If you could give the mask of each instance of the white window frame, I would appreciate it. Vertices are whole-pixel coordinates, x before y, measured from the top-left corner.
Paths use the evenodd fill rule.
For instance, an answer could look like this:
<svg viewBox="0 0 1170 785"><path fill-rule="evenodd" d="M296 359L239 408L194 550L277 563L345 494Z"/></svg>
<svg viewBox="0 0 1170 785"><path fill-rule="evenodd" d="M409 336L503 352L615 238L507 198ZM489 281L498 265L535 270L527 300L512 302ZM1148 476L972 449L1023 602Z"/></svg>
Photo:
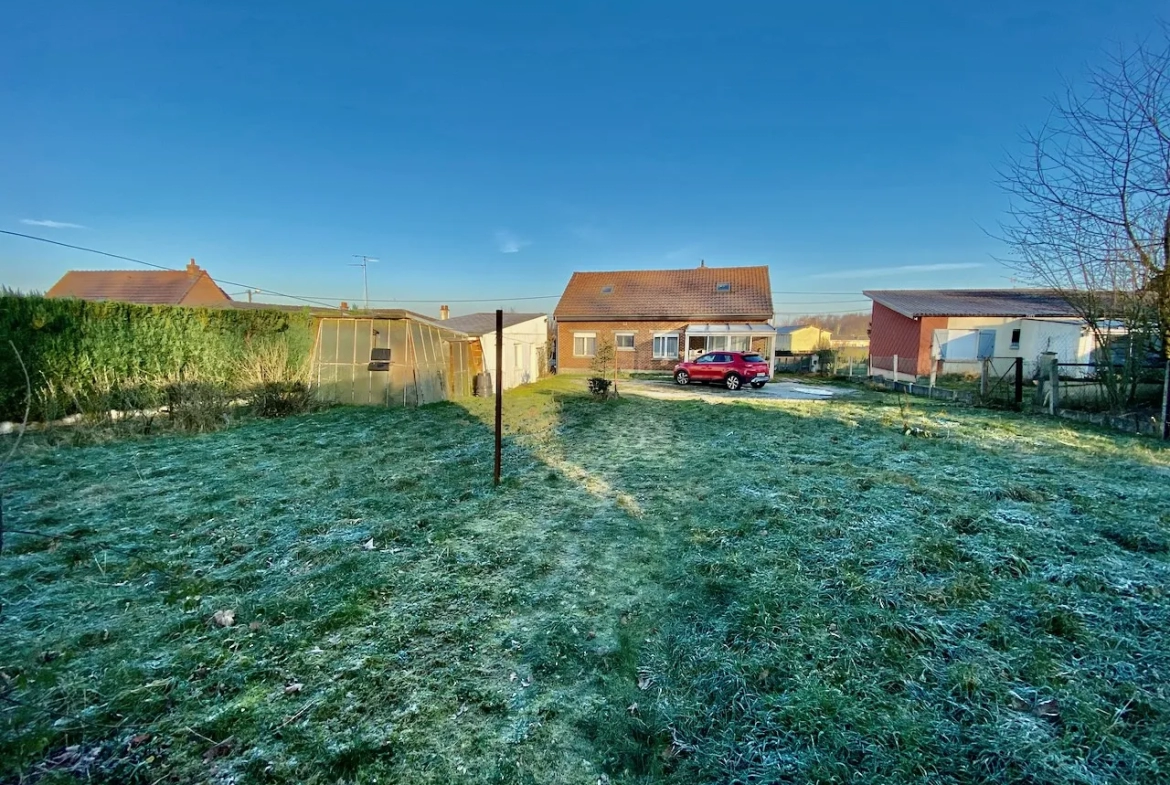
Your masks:
<svg viewBox="0 0 1170 785"><path fill-rule="evenodd" d="M728 350L734 352L749 352L751 349L751 335L732 335L728 337Z"/></svg>
<svg viewBox="0 0 1170 785"><path fill-rule="evenodd" d="M678 359L679 355L680 339L678 332L662 332L654 334L652 345L652 358L664 360ZM669 348L670 339L674 339L674 350L671 354ZM663 341L659 350L659 341Z"/></svg>
<svg viewBox="0 0 1170 785"><path fill-rule="evenodd" d="M636 331L616 331L614 334L614 345L616 350L619 351L631 352L635 350L636 338ZM630 336L631 341L631 345L627 347L622 346L619 344L618 337Z"/></svg>
<svg viewBox="0 0 1170 785"><path fill-rule="evenodd" d="M596 355L597 339L596 332L573 332L573 357L592 357ZM587 343L583 344L583 352L579 353L577 349L577 339L581 339L586 342L591 338L593 342L593 352L587 352Z"/></svg>

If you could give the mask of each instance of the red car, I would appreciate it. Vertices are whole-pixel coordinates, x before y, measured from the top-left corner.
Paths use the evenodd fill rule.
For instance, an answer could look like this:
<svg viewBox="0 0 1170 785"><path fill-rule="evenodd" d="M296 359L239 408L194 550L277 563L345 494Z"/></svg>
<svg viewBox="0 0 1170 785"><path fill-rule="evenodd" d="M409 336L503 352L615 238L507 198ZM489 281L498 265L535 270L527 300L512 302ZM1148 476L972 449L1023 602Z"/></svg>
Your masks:
<svg viewBox="0 0 1170 785"><path fill-rule="evenodd" d="M692 361L679 362L674 369L674 379L680 385L685 385L695 382L722 384L731 390L738 390L746 383L757 389L763 387L771 378L769 364L760 354L752 352L720 352L708 352Z"/></svg>

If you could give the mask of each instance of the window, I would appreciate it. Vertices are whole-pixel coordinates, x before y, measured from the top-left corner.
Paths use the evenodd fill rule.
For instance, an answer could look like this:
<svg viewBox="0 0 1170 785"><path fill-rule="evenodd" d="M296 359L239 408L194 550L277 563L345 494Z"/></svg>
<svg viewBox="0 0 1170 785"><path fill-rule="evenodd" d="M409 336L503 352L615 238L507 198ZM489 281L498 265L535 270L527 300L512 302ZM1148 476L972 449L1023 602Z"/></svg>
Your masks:
<svg viewBox="0 0 1170 785"><path fill-rule="evenodd" d="M1011 333L1010 349L1018 349L1020 348L1021 329L1013 329Z"/></svg>
<svg viewBox="0 0 1170 785"><path fill-rule="evenodd" d="M745 352L750 350L750 336L743 335L745 336L731 336L729 340L731 344L727 347L732 351Z"/></svg>
<svg viewBox="0 0 1170 785"><path fill-rule="evenodd" d="M574 356L583 357L593 357L596 353L596 333L574 333L573 342L573 352Z"/></svg>
<svg viewBox="0 0 1170 785"><path fill-rule="evenodd" d="M523 366L523 348L521 344L517 343L514 346L514 368L520 368Z"/></svg>
<svg viewBox="0 0 1170 785"><path fill-rule="evenodd" d="M617 332L615 335L615 348L620 351L633 351L635 347L635 332Z"/></svg>
<svg viewBox="0 0 1170 785"><path fill-rule="evenodd" d="M721 353L716 356L715 361L716 363L727 364L733 362L733 358L731 354Z"/></svg>
<svg viewBox="0 0 1170 785"><path fill-rule="evenodd" d="M715 362L717 355L711 354L705 354L694 360L698 364L706 364Z"/></svg>
<svg viewBox="0 0 1170 785"><path fill-rule="evenodd" d="M727 350L728 346L728 337L724 335L717 336L713 335L707 337L706 346L707 351Z"/></svg>
<svg viewBox="0 0 1170 785"><path fill-rule="evenodd" d="M731 292L731 284L728 282L721 282L716 284L716 292Z"/></svg>
<svg viewBox="0 0 1170 785"><path fill-rule="evenodd" d="M612 294L615 288L611 285L606 285L601 288L601 294Z"/></svg>
<svg viewBox="0 0 1170 785"><path fill-rule="evenodd" d="M756 353L749 353L743 355L743 360L746 362L764 362L764 358L760 355Z"/></svg>
<svg viewBox="0 0 1170 785"><path fill-rule="evenodd" d="M656 359L675 359L678 357L679 343L679 336L673 332L669 334L656 334L653 338L653 345L652 356Z"/></svg>

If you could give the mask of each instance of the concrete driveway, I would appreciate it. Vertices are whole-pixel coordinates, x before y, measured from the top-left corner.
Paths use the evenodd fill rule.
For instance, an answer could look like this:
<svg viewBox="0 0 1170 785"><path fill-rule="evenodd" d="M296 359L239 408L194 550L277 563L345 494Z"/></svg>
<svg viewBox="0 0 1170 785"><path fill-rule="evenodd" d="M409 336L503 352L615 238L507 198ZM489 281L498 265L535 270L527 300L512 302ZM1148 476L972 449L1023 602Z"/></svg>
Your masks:
<svg viewBox="0 0 1170 785"><path fill-rule="evenodd" d="M716 402L728 402L746 399L781 400L823 400L852 394L852 390L828 385L824 386L795 381L770 382L758 391L749 387L736 391L731 391L721 386L697 384L681 386L669 379L657 380L621 380L618 385L619 392L663 399L692 400L706 400Z"/></svg>

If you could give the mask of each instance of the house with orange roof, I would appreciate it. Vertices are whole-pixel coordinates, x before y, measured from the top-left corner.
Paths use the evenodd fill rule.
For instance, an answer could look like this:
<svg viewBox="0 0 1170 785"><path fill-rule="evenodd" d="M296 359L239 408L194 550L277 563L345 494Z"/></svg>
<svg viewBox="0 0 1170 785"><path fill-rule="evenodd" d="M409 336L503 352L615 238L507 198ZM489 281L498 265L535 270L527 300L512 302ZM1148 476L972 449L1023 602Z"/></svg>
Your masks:
<svg viewBox="0 0 1170 785"><path fill-rule="evenodd" d="M211 306L227 306L233 302L204 269L199 267L192 258L184 270L136 270L68 271L45 295L51 298L73 298L96 301L115 301L154 305Z"/></svg>
<svg viewBox="0 0 1170 785"><path fill-rule="evenodd" d="M767 266L709 267L702 263L698 268L666 270L638 270L574 273L555 309L558 371L587 371L601 342L613 343L615 350L619 370L668 371L681 359L713 351L755 351L770 359L774 354L776 335L769 272Z"/></svg>

